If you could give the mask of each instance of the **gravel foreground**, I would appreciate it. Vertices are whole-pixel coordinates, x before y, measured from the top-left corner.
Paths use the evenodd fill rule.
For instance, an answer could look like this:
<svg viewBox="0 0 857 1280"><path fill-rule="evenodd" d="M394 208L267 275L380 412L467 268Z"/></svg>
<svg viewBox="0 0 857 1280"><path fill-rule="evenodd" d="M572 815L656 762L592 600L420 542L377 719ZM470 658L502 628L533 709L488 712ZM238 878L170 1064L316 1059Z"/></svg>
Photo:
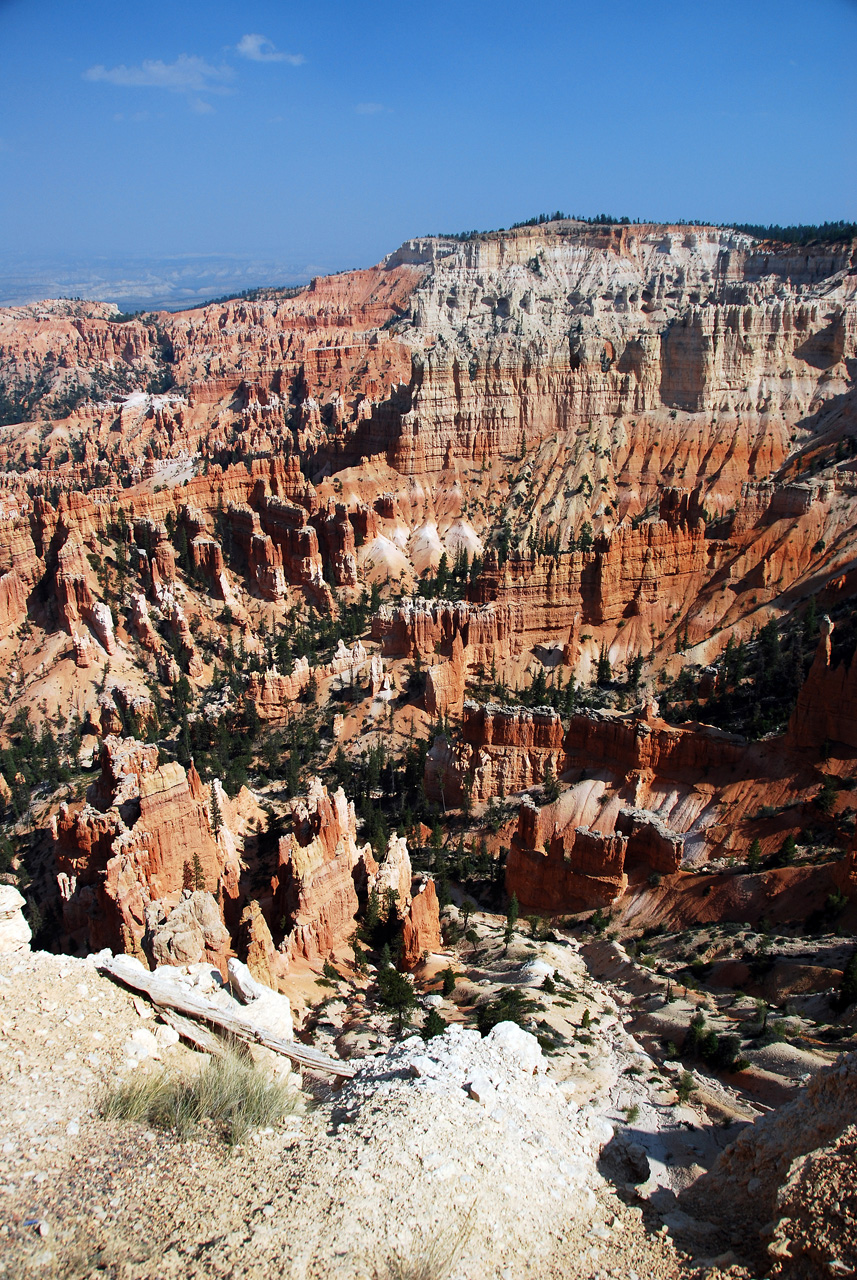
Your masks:
<svg viewBox="0 0 857 1280"><path fill-rule="evenodd" d="M99 1119L99 1099L107 1083L136 1059L148 1071L153 1057L190 1068L199 1056L173 1042L140 1001L99 974L87 960L39 954L0 962L0 1209L0 1275L12 1277L284 1277L479 1279L486 1277L617 1277L664 1280L689 1273L667 1234L646 1231L640 1209L623 1204L596 1170L597 1153L612 1131L595 1109L573 1103L546 1075L538 1042L507 1022L485 1039L459 1027L426 1044L416 1035L364 1063L354 1081L232 1151L210 1132L183 1142L142 1126Z"/></svg>

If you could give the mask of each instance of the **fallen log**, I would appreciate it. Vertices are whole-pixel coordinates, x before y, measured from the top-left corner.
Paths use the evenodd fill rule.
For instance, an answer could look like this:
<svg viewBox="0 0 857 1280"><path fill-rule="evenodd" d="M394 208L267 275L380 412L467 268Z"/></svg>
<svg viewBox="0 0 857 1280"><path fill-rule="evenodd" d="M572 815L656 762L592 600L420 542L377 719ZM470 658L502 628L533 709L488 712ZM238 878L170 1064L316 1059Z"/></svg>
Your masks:
<svg viewBox="0 0 857 1280"><path fill-rule="evenodd" d="M178 990L170 983L143 968L139 962L128 956L119 955L99 963L99 969L130 988L143 992L156 1006L173 1010L189 1018L206 1022L220 1030L244 1040L258 1043L276 1053L282 1054L302 1068L342 1078L350 1078L356 1074L356 1065L329 1056L308 1046L274 1037L253 1023L252 1018L238 1012L214 1007L199 997Z"/></svg>
<svg viewBox="0 0 857 1280"><path fill-rule="evenodd" d="M223 1042L214 1034L204 1027L195 1022L176 1013L165 1007L161 1007L160 1016L164 1022L171 1027L196 1050L218 1057L224 1055L225 1051Z"/></svg>

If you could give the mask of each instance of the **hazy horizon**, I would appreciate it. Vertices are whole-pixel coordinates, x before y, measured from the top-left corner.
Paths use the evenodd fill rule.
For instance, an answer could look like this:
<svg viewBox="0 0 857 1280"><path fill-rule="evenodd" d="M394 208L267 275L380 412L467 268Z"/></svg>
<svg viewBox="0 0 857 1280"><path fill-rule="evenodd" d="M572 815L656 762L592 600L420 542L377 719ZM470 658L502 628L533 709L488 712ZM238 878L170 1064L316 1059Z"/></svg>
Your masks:
<svg viewBox="0 0 857 1280"><path fill-rule="evenodd" d="M91 301L114 302L124 311L151 310L179 310L195 306L216 297L262 287L287 288L308 283L314 276L338 269L336 264L314 263L300 264L244 258L237 255L199 255L185 254L151 258L35 259L19 263L0 253L0 306L26 305L51 298L79 298Z"/></svg>
<svg viewBox="0 0 857 1280"><path fill-rule="evenodd" d="M237 254L178 254L151 258L35 259L23 262L0 250L0 306L24 306L49 299L76 299L114 303L127 313L147 310L180 311L255 289L287 289L309 284L314 277L374 266L374 262L288 264L241 257ZM655 225L688 225L686 220L673 219L659 220L640 218L631 222ZM448 229L444 232L421 233L404 239L426 238L430 235L461 234ZM699 220L694 225L728 227L730 223L713 224ZM502 231L508 228L486 227L481 232ZM388 254L399 247L398 243L389 247Z"/></svg>
<svg viewBox="0 0 857 1280"><path fill-rule="evenodd" d="M152 3L130 10L97 0L73 7L56 0L0 0L0 297L7 302L40 292L40 282L126 290L113 301L175 305L260 284L298 284L315 273L375 263L407 238L438 232L502 227L552 209L662 221L815 223L856 217L855 139L841 127L857 106L855 0L821 0L810 10L793 0L694 6L663 0L644 6L617 0L608 17L579 1L546 4L526 17L507 0L412 9L381 0L360 10L335 0L323 9L289 9L274 0L250 0L239 9L223 0Z"/></svg>

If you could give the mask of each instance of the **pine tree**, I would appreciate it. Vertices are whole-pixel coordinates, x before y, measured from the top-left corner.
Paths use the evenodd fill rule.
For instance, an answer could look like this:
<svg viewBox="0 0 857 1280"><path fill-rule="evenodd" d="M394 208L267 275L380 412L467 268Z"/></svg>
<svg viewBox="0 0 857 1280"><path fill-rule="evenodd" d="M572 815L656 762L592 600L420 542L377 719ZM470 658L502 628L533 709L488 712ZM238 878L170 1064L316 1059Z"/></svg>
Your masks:
<svg viewBox="0 0 857 1280"><path fill-rule="evenodd" d="M287 791L290 796L296 796L300 790L300 759L297 750L290 751L286 783Z"/></svg>
<svg viewBox="0 0 857 1280"><path fill-rule="evenodd" d="M568 683L563 694L563 708L565 715L570 716L573 712L576 699L576 683L573 675L570 675Z"/></svg>
<svg viewBox="0 0 857 1280"><path fill-rule="evenodd" d="M223 825L223 821L217 793L217 789L213 782L211 790L210 811L210 818L211 828L215 838L217 838Z"/></svg>
<svg viewBox="0 0 857 1280"><path fill-rule="evenodd" d="M448 561L447 555L444 551L441 555L436 576L436 591L438 596L442 596L447 584L449 576Z"/></svg>
<svg viewBox="0 0 857 1280"><path fill-rule="evenodd" d="M176 682L172 685L172 699L174 707L180 716L184 714L191 705L193 698L193 692L189 681L186 675L181 674Z"/></svg>
<svg viewBox="0 0 857 1280"><path fill-rule="evenodd" d="M364 935L370 943L380 924L380 899L377 889L373 888L369 895L363 926Z"/></svg>
<svg viewBox="0 0 857 1280"><path fill-rule="evenodd" d="M199 854L195 851L193 859L193 889L204 891L206 887L205 875Z"/></svg>
<svg viewBox="0 0 857 1280"><path fill-rule="evenodd" d="M414 987L408 979L390 964L379 969L378 974L379 1000L383 1008L392 1013L395 1019L397 1032L401 1033L405 1024L409 1021L416 1002Z"/></svg>
<svg viewBox="0 0 857 1280"><path fill-rule="evenodd" d="M183 572L188 573L191 568L191 562L186 531L183 525L179 527L176 539L176 548L179 565Z"/></svg>
<svg viewBox="0 0 857 1280"><path fill-rule="evenodd" d="M796 841L794 835L789 835L785 839L777 857L777 862L781 865L790 865L794 863L797 851Z"/></svg>
<svg viewBox="0 0 857 1280"><path fill-rule="evenodd" d="M427 1041L445 1032L447 1024L436 1008L431 1008L422 1028L421 1033L423 1039Z"/></svg>
<svg viewBox="0 0 857 1280"><path fill-rule="evenodd" d="M556 777L552 760L548 758L543 784L543 792L546 803L550 804L555 802L559 798L560 792L560 788L559 783Z"/></svg>
<svg viewBox="0 0 857 1280"><path fill-rule="evenodd" d="M335 782L338 787L342 787L351 776L352 770L344 751L341 745L337 748L332 767Z"/></svg>
<svg viewBox="0 0 857 1280"><path fill-rule="evenodd" d="M835 779L830 776L826 776L823 782L821 789L816 797L816 804L823 814L828 817L832 815L835 805L838 791Z"/></svg>
<svg viewBox="0 0 857 1280"><path fill-rule="evenodd" d="M544 704L546 697L546 682L544 669L540 667L533 678L530 688L530 703L534 706L540 706Z"/></svg>
<svg viewBox="0 0 857 1280"><path fill-rule="evenodd" d="M761 864L761 847L759 839L755 838L752 842L748 851L747 858L747 863L748 869L752 872L757 871Z"/></svg>
<svg viewBox="0 0 857 1280"><path fill-rule="evenodd" d="M389 928L394 928L398 920L398 916L397 903L399 898L399 894L398 890L388 885L385 895L386 917L386 923Z"/></svg>
<svg viewBox="0 0 857 1280"><path fill-rule="evenodd" d="M463 791L461 810L465 820L469 820L472 813L472 801L473 777L469 773L465 779Z"/></svg>

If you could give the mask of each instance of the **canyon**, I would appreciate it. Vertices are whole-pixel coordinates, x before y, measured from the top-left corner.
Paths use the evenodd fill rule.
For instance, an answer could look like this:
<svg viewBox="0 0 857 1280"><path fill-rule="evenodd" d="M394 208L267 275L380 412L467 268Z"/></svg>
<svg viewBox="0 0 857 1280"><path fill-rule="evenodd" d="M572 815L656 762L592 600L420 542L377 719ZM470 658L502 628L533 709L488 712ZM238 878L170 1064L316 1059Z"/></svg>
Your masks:
<svg viewBox="0 0 857 1280"><path fill-rule="evenodd" d="M751 845L768 858L800 822L824 777L847 793L853 737L853 508L857 486L853 374L857 329L853 243L775 245L723 227L588 226L567 220L465 238L410 240L375 267L323 278L288 294L218 303L189 312L117 318L108 304L45 302L0 313L0 376L9 405L19 396L22 420L0 427L0 607L9 719L34 735L79 725L82 758L101 759L102 777L49 812L61 936L83 948L152 946L154 913L174 910L190 888L186 864L199 864L191 891L212 895L224 935L206 948L222 967L247 909L272 937L257 943L275 970L296 957L315 962L348 940L388 836L358 852L371 794L350 817L331 778L305 790L338 757L359 767L387 715L392 744L422 709L440 725L425 753L421 816L523 797L505 874L508 892L550 914L616 901L646 874L673 877L742 861ZM705 707L724 694L724 655L805 617L816 659L792 675L799 691L772 741L705 727ZM213 751L226 769L227 736L290 741L310 706L332 709L311 773L294 746L297 791L284 800L217 779ZM17 776L3 773L12 824ZM562 793L533 815L540 788ZM265 866L246 871L264 844Z"/></svg>
<svg viewBox="0 0 857 1280"><path fill-rule="evenodd" d="M53 984L75 1011L92 986L117 1021L110 1070L123 1080L219 1050L107 980L125 971L228 1010L273 1008L286 1041L342 1079L318 1095L312 1154L272 1127L253 1138L274 1183L284 1150L299 1171L277 1213L296 1223L346 1149L395 1187L397 1146L422 1189L458 1187L457 1144L508 1165L513 1243L485 1235L484 1266L508 1265L570 1196L587 1225L547 1250L567 1275L615 1230L632 1233L640 1274L687 1275L667 1235L714 1277L731 1273L728 1206L714 1227L692 1194L725 1198L734 1171L751 1195L758 1151L775 1151L761 1185L772 1230L733 1261L799 1280L818 1216L833 1215L856 1044L849 940L857 926L857 240L773 243L727 227L551 221L496 232L409 240L375 266L183 311L122 315L110 304L62 299L0 309L0 951L0 990L27 1035ZM261 1222L248 1242L224 1209L220 1236L194 1222L194 1248L267 1258L276 1235L260 1191ZM784 1158L782 1132L823 1094L837 1121L806 1148L811 1176ZM360 1243L352 1213L347 1192L335 1208L343 1238ZM627 1207L637 1200L663 1221L656 1238ZM94 1119L86 1138L105 1160L111 1134ZM788 1220L803 1219L799 1258L789 1254ZM96 1049L82 1087L107 1079ZM158 1148L174 1196L179 1164ZM531 1203L531 1158L547 1180Z"/></svg>

